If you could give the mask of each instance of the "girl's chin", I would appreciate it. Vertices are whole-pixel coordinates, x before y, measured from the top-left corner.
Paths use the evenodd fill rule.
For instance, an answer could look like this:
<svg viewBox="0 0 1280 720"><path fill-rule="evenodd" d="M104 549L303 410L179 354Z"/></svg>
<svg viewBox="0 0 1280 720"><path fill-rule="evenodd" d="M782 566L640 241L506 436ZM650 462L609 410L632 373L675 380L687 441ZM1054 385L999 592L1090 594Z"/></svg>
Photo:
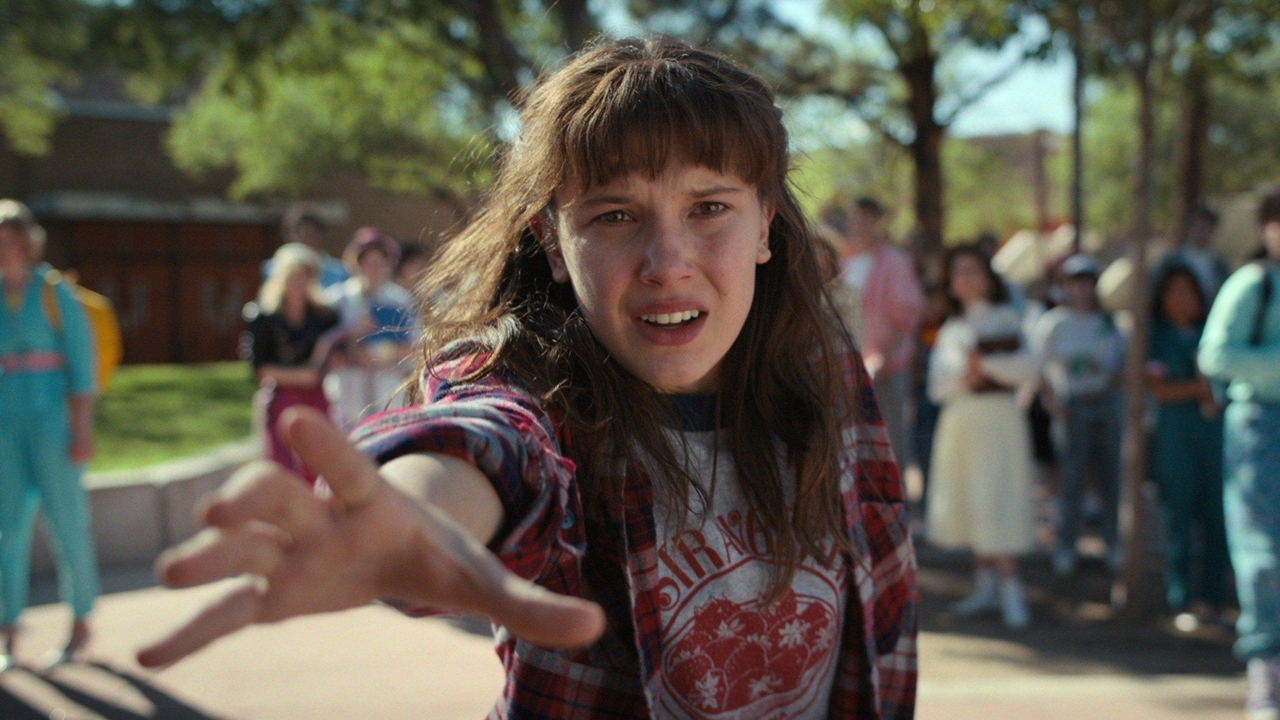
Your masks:
<svg viewBox="0 0 1280 720"><path fill-rule="evenodd" d="M689 372L689 368L681 368L672 372L652 372L655 368L651 365L646 368L649 372L634 372L637 377L663 394L709 394L717 391L717 377L713 368L705 372Z"/></svg>

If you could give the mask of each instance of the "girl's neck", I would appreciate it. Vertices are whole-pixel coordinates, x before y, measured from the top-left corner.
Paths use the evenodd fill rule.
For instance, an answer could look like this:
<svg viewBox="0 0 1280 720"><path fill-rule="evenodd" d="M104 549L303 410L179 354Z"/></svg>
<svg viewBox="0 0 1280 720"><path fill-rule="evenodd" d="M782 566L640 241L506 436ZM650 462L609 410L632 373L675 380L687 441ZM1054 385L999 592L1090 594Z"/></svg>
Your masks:
<svg viewBox="0 0 1280 720"><path fill-rule="evenodd" d="M0 276L5 294L9 296L20 296L27 286L33 274L31 264L19 264L0 271Z"/></svg>
<svg viewBox="0 0 1280 720"><path fill-rule="evenodd" d="M307 302L306 298L292 298L288 296L282 299L281 308L281 312L284 318L290 325L296 326L300 326L305 322L307 307Z"/></svg>

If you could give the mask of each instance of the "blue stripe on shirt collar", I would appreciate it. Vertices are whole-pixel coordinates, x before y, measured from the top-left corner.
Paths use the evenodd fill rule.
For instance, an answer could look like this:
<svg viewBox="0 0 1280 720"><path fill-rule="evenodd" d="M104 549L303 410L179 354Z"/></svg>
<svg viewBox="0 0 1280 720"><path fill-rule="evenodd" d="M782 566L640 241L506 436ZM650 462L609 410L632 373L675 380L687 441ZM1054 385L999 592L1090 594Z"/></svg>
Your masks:
<svg viewBox="0 0 1280 720"><path fill-rule="evenodd" d="M667 396L674 412L680 430L687 432L708 432L716 429L717 395L674 394Z"/></svg>

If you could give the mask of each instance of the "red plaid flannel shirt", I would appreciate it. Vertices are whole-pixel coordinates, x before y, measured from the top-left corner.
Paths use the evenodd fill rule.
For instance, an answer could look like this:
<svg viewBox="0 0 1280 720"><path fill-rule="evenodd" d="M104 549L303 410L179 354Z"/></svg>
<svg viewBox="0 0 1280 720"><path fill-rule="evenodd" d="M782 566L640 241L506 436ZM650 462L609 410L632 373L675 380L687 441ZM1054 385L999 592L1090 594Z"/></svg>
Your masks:
<svg viewBox="0 0 1280 720"><path fill-rule="evenodd" d="M618 586L588 587L582 572L587 545L571 450L537 399L521 389L492 376L470 383L457 382L479 359L470 357L439 365L425 380L426 404L373 417L353 434L358 446L382 463L408 453L442 452L472 462L492 480L504 507L504 522L489 547L511 571L559 593L589 597L601 603L610 618L624 618L593 647L582 651L552 651L531 646L496 627L497 650L507 674L507 684L490 718L649 718L660 666L661 640L656 588L658 578L653 497L643 473L625 471L622 549L627 563ZM857 556L845 559L851 573L836 677L828 712L831 718L910 718L915 713L917 594L915 557L910 538L904 491L871 388L860 361L846 362L846 381L857 382L865 425L845 428L842 492L846 531Z"/></svg>

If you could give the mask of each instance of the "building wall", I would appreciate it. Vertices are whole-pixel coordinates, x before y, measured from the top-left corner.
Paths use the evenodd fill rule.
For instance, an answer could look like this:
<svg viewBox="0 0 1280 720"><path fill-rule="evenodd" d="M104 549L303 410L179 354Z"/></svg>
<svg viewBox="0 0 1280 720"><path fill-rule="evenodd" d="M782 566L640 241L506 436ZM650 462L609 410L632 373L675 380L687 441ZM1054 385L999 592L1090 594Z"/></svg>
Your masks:
<svg viewBox="0 0 1280 720"><path fill-rule="evenodd" d="M125 362L195 362L236 358L242 305L257 295L261 263L280 244L279 221L287 203L235 204L225 200L231 174L218 172L196 180L176 169L163 148L169 111L95 100L71 105L71 112L54 130L49 155L33 158L18 157L0 142L0 197L15 197L31 203L50 233L46 258L57 267L77 270L85 286L109 297L119 313L125 338ZM340 175L325 182L314 195L330 212L329 250L338 256L356 227L376 225L403 241L431 245L461 218L460 211L432 198L374 190L358 176Z"/></svg>

